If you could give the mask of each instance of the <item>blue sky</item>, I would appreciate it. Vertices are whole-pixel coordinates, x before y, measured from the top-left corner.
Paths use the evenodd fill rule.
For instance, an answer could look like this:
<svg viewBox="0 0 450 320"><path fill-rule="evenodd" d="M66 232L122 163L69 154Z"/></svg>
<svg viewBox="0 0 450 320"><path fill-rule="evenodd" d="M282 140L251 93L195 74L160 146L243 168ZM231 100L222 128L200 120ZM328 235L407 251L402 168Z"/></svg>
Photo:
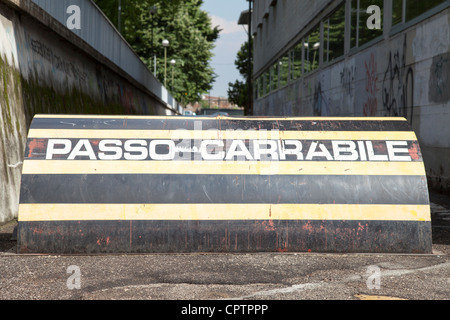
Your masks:
<svg viewBox="0 0 450 320"><path fill-rule="evenodd" d="M204 0L202 9L208 13L212 20L213 27L219 25L221 29L225 29L220 34L219 38L216 42L216 47L213 52L214 54L211 64L217 76L210 94L213 96L227 97L228 82L233 82L237 79L242 79L234 64L234 60L236 59L236 55L243 43L247 41L248 37L246 31L242 26L237 24L241 12L248 9L248 2L245 0Z"/></svg>

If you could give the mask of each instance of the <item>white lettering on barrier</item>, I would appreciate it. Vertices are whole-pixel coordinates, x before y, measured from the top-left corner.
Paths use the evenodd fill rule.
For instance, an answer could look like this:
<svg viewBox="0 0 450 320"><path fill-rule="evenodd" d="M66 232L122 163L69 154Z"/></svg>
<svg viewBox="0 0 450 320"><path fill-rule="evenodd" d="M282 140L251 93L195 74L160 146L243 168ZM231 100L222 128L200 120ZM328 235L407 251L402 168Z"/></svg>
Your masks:
<svg viewBox="0 0 450 320"><path fill-rule="evenodd" d="M412 161L411 156L403 156L395 155L398 153L409 153L408 148L395 148L398 146L407 146L407 142L405 141L386 141L387 149L390 161Z"/></svg>
<svg viewBox="0 0 450 320"><path fill-rule="evenodd" d="M50 139L48 140L46 156L47 161L52 159L54 155L63 155L68 154L71 150L71 148L72 144L70 140L66 139ZM56 148L56 146L61 146L62 144L63 148Z"/></svg>
<svg viewBox="0 0 450 320"><path fill-rule="evenodd" d="M358 154L356 150L356 143L352 141L332 141L334 159L338 161L354 161L358 159Z"/></svg>
<svg viewBox="0 0 450 320"><path fill-rule="evenodd" d="M286 155L295 155L298 161L299 160L303 160L303 154L301 153L302 149L302 144L300 141L294 140L277 140L278 144L278 148L280 156L280 160L286 160ZM285 148L288 146L294 146L294 148Z"/></svg>
<svg viewBox="0 0 450 320"><path fill-rule="evenodd" d="M187 159L184 154L191 153L196 155L195 160L260 161L258 160L274 161L287 160L289 155L289 160L305 161L316 161L320 160L333 161L400 161L407 162L412 161L408 148L408 141L385 141L375 150L372 141L331 141L331 148L320 142L312 141L308 149L303 151L304 141L294 140L251 140L248 147L243 140L201 140L199 147L186 147L186 141L177 145L174 140L118 140L106 139L98 141L98 152L96 153L89 139L81 139L74 144L68 139L48 139L46 154L46 160L61 159L74 160L86 157L92 160L119 160L123 158L127 160L157 160L166 161L178 159ZM230 148L225 148L227 143Z"/></svg>
<svg viewBox="0 0 450 320"><path fill-rule="evenodd" d="M325 159L332 162L333 158L323 143L312 142L306 157L306 160L312 160L315 158L327 158ZM317 146L319 146L320 151L317 151Z"/></svg>
<svg viewBox="0 0 450 320"><path fill-rule="evenodd" d="M147 142L144 140L127 140L124 145L124 148L127 152L124 153L124 158L127 160L144 160L148 158L148 153Z"/></svg>
<svg viewBox="0 0 450 320"><path fill-rule="evenodd" d="M73 160L78 157L89 157L90 160L97 160L94 151L90 142L88 139L80 139L70 154L68 158L68 160Z"/></svg>
<svg viewBox="0 0 450 320"><path fill-rule="evenodd" d="M152 159L157 160L170 160L174 159L175 155L175 144L173 140L152 140L149 145L149 154ZM167 146L168 150L168 154L161 154L156 152L156 146L158 146L159 145L163 145Z"/></svg>
<svg viewBox="0 0 450 320"><path fill-rule="evenodd" d="M123 143L119 140L101 140L99 144L99 149L103 151L98 153L98 156L100 160L118 160L122 158L123 151L121 147ZM114 154L106 154L106 152L111 153L111 152ZM114 146L108 146L110 145L116 145Z"/></svg>
<svg viewBox="0 0 450 320"><path fill-rule="evenodd" d="M239 158L245 157L247 161L248 160L253 160L253 158L246 146L243 140L233 140L225 158L225 160L233 160L235 156ZM238 149L239 147L240 151L236 149Z"/></svg>

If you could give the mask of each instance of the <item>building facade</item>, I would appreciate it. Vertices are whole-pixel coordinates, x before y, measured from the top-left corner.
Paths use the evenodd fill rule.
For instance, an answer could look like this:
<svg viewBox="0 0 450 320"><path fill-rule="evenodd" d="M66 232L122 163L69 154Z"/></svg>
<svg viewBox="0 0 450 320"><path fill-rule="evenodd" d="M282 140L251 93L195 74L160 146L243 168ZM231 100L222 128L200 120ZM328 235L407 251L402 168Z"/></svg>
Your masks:
<svg viewBox="0 0 450 320"><path fill-rule="evenodd" d="M419 138L430 184L433 188L450 193L450 99L450 0L444 0L269 0L255 0L253 10L252 31L254 42L254 115L300 116L347 116L351 117L396 116L407 118Z"/></svg>

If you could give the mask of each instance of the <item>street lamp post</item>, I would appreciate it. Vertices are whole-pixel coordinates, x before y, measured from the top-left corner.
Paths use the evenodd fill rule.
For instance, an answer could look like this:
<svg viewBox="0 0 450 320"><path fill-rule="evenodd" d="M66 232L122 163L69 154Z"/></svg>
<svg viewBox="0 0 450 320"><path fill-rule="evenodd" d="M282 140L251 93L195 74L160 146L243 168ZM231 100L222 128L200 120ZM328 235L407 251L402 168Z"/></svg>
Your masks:
<svg viewBox="0 0 450 320"><path fill-rule="evenodd" d="M121 0L118 0L118 30L120 34L121 32L121 14L122 10L121 5Z"/></svg>
<svg viewBox="0 0 450 320"><path fill-rule="evenodd" d="M154 45L154 28L153 17L157 10L157 7L155 6L151 6L150 9L151 21L152 39L152 50L154 69L154 74L156 77L156 55Z"/></svg>
<svg viewBox="0 0 450 320"><path fill-rule="evenodd" d="M253 115L253 97L252 72L252 61L251 63L252 55L252 1L254 0L248 0L249 4L249 8L248 31L248 79L248 115Z"/></svg>
<svg viewBox="0 0 450 320"><path fill-rule="evenodd" d="M174 67L176 63L176 60L172 59L170 62L172 66L172 78L171 89L173 95L174 76Z"/></svg>
<svg viewBox="0 0 450 320"><path fill-rule="evenodd" d="M162 44L164 48L164 86L167 87L166 83L167 75L167 48L169 45L169 41L166 39L165 38L162 42Z"/></svg>
<svg viewBox="0 0 450 320"><path fill-rule="evenodd" d="M245 115L253 115L253 100L252 69L252 9L252 4L254 0L247 0L249 4L249 9L242 12L238 20L238 24L243 25L248 25L248 67L247 82L248 88L247 104L245 107Z"/></svg>

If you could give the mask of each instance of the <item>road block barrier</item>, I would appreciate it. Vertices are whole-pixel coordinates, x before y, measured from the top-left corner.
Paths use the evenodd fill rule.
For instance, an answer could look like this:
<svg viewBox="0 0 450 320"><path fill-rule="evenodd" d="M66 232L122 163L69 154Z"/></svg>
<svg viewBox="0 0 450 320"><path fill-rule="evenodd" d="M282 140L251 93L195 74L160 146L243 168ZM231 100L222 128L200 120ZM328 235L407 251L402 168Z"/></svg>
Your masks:
<svg viewBox="0 0 450 320"><path fill-rule="evenodd" d="M18 237L18 251L22 253L65 253L242 252L356 252L431 253L431 218L425 169L417 138L404 118L274 118L102 116L36 115L30 127L24 159L19 210Z"/></svg>

